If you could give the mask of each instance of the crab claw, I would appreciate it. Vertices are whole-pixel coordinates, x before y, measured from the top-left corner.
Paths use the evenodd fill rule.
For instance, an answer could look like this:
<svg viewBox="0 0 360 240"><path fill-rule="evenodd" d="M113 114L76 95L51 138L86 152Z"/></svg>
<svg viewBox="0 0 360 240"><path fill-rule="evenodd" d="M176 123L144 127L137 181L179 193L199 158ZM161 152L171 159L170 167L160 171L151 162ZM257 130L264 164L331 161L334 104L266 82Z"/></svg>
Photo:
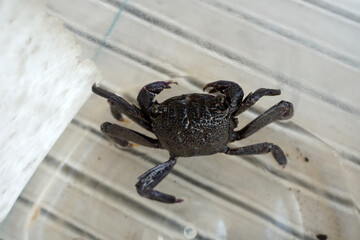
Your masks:
<svg viewBox="0 0 360 240"><path fill-rule="evenodd" d="M178 82L170 80L165 82L167 84L165 85L174 84L178 85Z"/></svg>
<svg viewBox="0 0 360 240"><path fill-rule="evenodd" d="M164 90L170 88L169 84L178 84L177 82L170 80L168 81L159 81L150 83L144 86L140 91L138 95L137 100L141 109L142 110L146 112L150 111L150 109L155 102L156 104L156 101L154 101L155 96Z"/></svg>
<svg viewBox="0 0 360 240"><path fill-rule="evenodd" d="M154 94L159 94L163 89L167 89L172 88L168 85L173 84L179 84L175 81L170 80L168 81L160 81L152 83L149 84L143 87L144 90L150 92Z"/></svg>
<svg viewBox="0 0 360 240"><path fill-rule="evenodd" d="M220 81L212 82L207 84L203 87L203 91L207 90L206 89L211 87L213 89L210 89L209 93L212 93L219 92L223 94L226 94L226 91L228 91L233 88L237 88L242 89L236 83L228 81L222 80L218 80Z"/></svg>
<svg viewBox="0 0 360 240"><path fill-rule="evenodd" d="M211 88L213 88L208 91L210 93L214 93L219 91L214 85L214 83L210 83L206 84L203 88L203 91L206 91L206 89Z"/></svg>
<svg viewBox="0 0 360 240"><path fill-rule="evenodd" d="M203 87L203 91L207 90L206 89L211 87L213 89L210 89L209 93L212 93L219 92L225 95L229 101L230 103L230 112L234 111L238 108L241 103L243 96L243 91L239 85L237 83L223 80L218 80L220 81L212 82L207 84Z"/></svg>
<svg viewBox="0 0 360 240"><path fill-rule="evenodd" d="M170 85L170 84L174 84L178 85L179 84L175 81L170 80L168 81L159 81L158 84L159 86L157 87L161 88L161 90L165 88L171 88ZM151 89L154 90L154 88ZM152 87L154 87L153 85Z"/></svg>

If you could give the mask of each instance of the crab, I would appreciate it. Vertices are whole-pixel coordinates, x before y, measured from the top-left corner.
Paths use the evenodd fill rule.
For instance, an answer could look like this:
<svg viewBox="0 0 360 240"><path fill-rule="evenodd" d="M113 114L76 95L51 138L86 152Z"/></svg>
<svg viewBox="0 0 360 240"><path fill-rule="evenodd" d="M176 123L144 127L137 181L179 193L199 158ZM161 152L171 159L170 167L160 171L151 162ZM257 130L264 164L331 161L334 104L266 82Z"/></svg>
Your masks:
<svg viewBox="0 0 360 240"><path fill-rule="evenodd" d="M222 153L230 155L247 155L271 153L279 165L285 168L287 161L285 155L279 146L266 142L235 148L227 147L229 143L247 138L268 124L277 120L286 120L293 116L293 105L286 101L281 101L263 113L239 130L235 130L238 124L236 117L251 107L263 96L273 96L280 95L280 90L261 88L243 98L244 94L242 89L236 82L221 80L204 85L203 91L210 88L209 93L193 93L172 97L160 103L155 100L155 96L165 89L170 88L170 84L178 84L173 81L159 81L148 84L141 89L137 98L139 107L129 103L121 97L94 84L91 90L96 94L108 100L113 118L123 122L123 114L139 125L155 135L156 139L124 127L107 122L101 124L101 131L114 142L124 147L129 146L133 143L153 148L167 149L170 156L169 160L150 169L138 177L138 181L135 186L139 195L149 199L165 203L178 203L184 200L153 189L169 174L176 164L178 157L186 157L210 155L217 153Z"/></svg>

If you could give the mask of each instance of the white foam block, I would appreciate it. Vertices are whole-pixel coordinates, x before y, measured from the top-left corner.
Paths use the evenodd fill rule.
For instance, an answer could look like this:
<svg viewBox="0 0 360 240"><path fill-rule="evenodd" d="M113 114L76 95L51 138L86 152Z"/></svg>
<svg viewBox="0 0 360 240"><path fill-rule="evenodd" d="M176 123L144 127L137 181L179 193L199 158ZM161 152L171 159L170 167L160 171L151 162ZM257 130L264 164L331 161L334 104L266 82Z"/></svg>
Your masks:
<svg viewBox="0 0 360 240"><path fill-rule="evenodd" d="M91 84L100 81L101 77L92 61L79 62L77 58L81 52L81 48L76 42L74 37L65 30L61 22L47 14L45 5L42 1L32 0L0 1L0 20L1 24L0 41L0 129L0 222L4 219L24 187L42 160L73 117L91 93Z"/></svg>

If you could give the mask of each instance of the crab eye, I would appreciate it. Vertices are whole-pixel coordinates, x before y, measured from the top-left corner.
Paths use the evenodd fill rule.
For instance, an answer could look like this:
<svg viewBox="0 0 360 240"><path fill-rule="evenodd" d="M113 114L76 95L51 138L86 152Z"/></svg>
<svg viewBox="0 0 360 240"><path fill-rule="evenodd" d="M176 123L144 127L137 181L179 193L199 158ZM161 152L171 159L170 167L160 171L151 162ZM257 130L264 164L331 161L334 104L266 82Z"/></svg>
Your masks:
<svg viewBox="0 0 360 240"><path fill-rule="evenodd" d="M151 115L152 117L156 117L162 113L163 107L160 107L162 106L158 104L154 104L151 109Z"/></svg>

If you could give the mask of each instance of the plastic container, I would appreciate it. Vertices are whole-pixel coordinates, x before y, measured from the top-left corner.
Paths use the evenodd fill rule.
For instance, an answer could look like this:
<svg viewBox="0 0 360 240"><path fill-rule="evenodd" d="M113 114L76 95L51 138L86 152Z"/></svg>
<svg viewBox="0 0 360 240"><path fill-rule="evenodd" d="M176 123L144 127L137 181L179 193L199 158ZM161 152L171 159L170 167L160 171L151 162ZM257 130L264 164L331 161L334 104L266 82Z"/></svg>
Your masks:
<svg viewBox="0 0 360 240"><path fill-rule="evenodd" d="M281 89L282 95L275 97L264 97L250 110L239 116L239 126L243 126L265 110L283 99L294 103L295 115L291 120L271 124L252 136L232 145L241 146L263 142L273 142L283 149L290 161L285 169L279 167L270 154L247 156L231 156L220 154L203 157L180 158L174 169L156 189L187 199L183 203L171 205L154 202L139 196L134 187L138 176L155 165L168 160L167 151L143 147L123 148L111 144L98 129L101 123L107 121L115 122L104 99L94 95L89 99L50 152L20 197L11 213L1 227L0 238L7 239L239 239L360 239L358 203L360 192L356 183L360 180L359 139L359 107L355 104L359 97L355 90L360 88L358 81L360 62L357 46L353 37L360 35L358 23L347 15L331 12L334 8L303 2L274 1L259 4L248 1L233 1L224 3L210 0L195 1L131 1L127 2L105 1L84 1L80 3L48 1L50 13L60 17L84 46L84 56L93 58L107 80L102 84L135 104L137 93L143 85L153 81L173 79L180 83L158 95L158 101L183 93L199 92L206 83L220 79L236 81L242 86L246 95L261 87ZM132 122L122 125L152 136Z"/></svg>

